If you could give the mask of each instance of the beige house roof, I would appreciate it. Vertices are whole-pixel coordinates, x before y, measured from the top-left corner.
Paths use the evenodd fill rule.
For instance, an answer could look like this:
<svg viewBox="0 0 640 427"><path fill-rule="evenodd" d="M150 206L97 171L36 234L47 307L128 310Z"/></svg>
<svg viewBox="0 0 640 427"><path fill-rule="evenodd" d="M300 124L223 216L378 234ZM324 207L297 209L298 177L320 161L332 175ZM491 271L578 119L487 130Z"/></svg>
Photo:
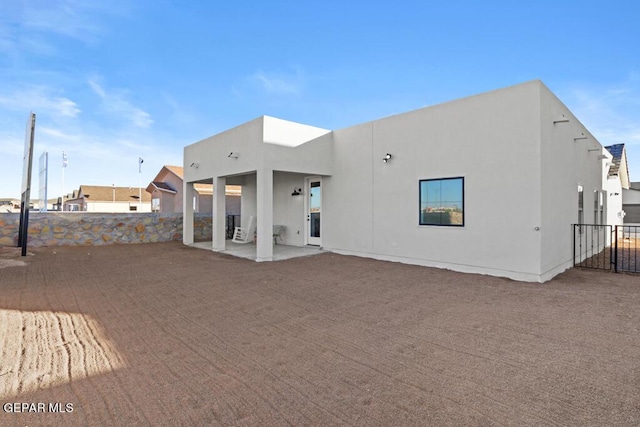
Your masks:
<svg viewBox="0 0 640 427"><path fill-rule="evenodd" d="M178 189L173 189L168 185L162 181L165 175L164 170L171 172L183 181L184 181L184 168L179 166L169 165L164 165L152 183L147 187L146 191L150 193L156 188L161 190L174 192ZM194 186L195 191L204 195L209 195L213 194L213 188L212 184L205 184L195 183ZM235 195L239 196L241 193L241 186L229 185L226 188L226 195Z"/></svg>
<svg viewBox="0 0 640 427"><path fill-rule="evenodd" d="M124 187L102 186L81 185L78 191L78 199L84 199L89 202L135 202L139 201L140 189L137 187ZM145 191L142 191L142 202L151 202L151 195Z"/></svg>

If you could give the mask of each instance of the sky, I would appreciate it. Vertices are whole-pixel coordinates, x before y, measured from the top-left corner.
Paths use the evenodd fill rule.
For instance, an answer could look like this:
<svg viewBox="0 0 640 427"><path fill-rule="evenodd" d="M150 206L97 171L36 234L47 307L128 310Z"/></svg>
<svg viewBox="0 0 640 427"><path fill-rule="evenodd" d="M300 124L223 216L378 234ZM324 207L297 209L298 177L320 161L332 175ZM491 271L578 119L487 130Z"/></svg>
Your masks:
<svg viewBox="0 0 640 427"><path fill-rule="evenodd" d="M182 165L183 147L265 114L328 129L338 129L395 114L536 79L542 80L603 145L626 143L631 180L640 181L640 9L640 2L629 0L431 1L323 0L217 1L195 0L0 0L0 197L20 197L26 121L32 110L36 115L32 198L38 198L38 157L49 152L48 198L72 191L82 185L147 186L165 164ZM62 151L68 155L68 167L62 170ZM137 159L144 159L140 174Z"/></svg>

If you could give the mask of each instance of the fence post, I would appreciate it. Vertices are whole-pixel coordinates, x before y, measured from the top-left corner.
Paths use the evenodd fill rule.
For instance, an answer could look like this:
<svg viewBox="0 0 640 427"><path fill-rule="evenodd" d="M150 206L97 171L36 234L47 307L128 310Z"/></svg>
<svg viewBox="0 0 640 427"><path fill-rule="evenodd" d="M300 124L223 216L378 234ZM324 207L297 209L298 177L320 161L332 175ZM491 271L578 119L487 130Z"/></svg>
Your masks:
<svg viewBox="0 0 640 427"><path fill-rule="evenodd" d="M614 259L614 264L615 272L618 273L618 225L617 226L616 224L613 238L615 239Z"/></svg>
<svg viewBox="0 0 640 427"><path fill-rule="evenodd" d="M576 252L575 254L576 249L576 245L575 241L576 235L576 226L577 225L573 224L572 242L573 250L573 267L577 266L576 265L575 259L576 257Z"/></svg>

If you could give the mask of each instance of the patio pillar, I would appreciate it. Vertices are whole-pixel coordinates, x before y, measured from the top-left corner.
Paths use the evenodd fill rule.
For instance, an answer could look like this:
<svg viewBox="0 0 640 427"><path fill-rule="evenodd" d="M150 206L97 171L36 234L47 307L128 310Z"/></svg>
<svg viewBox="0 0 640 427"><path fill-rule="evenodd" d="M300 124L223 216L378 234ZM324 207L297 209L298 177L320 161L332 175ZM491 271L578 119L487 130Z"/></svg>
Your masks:
<svg viewBox="0 0 640 427"><path fill-rule="evenodd" d="M183 202L183 244L194 244L194 213L193 204L194 190L193 183L184 181L183 186L183 195L184 193Z"/></svg>
<svg viewBox="0 0 640 427"><path fill-rule="evenodd" d="M226 234L225 230L226 208L226 193L225 189L226 183L226 178L217 177L213 179L213 187L212 228L212 248L216 251L225 250L226 246Z"/></svg>
<svg viewBox="0 0 640 427"><path fill-rule="evenodd" d="M273 257L273 240L272 236L273 216L273 169L269 168L263 168L256 171L257 185L257 242L256 261L272 261Z"/></svg>

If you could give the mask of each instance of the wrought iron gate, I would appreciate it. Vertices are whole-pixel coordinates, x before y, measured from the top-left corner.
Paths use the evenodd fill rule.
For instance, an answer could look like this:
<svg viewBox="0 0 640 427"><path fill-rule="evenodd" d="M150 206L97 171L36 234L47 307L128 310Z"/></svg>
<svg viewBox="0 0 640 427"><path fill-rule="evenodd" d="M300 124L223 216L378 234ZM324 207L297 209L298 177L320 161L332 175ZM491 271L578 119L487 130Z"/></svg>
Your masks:
<svg viewBox="0 0 640 427"><path fill-rule="evenodd" d="M573 224L573 262L575 267L609 270L620 272L640 273L640 240L640 225L621 225L617 226L590 224Z"/></svg>

